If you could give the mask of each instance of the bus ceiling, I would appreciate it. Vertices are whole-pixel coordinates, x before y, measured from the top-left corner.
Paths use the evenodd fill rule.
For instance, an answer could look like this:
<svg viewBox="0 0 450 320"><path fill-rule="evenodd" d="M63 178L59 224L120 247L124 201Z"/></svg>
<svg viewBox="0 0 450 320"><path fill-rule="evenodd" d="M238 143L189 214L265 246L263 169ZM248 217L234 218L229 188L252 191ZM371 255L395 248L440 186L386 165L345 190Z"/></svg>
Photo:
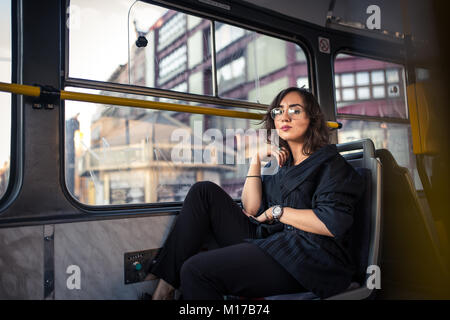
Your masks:
<svg viewBox="0 0 450 320"><path fill-rule="evenodd" d="M430 34L433 33L433 25L429 23L433 18L433 13L432 2L427 1L381 0L318 0L314 1L304 0L291 1L287 0L269 1L271 0L246 0L245 2L267 9L301 20L320 26L344 30L350 33L363 34L368 36L401 37L406 34L411 34L415 39L423 41L429 39Z"/></svg>

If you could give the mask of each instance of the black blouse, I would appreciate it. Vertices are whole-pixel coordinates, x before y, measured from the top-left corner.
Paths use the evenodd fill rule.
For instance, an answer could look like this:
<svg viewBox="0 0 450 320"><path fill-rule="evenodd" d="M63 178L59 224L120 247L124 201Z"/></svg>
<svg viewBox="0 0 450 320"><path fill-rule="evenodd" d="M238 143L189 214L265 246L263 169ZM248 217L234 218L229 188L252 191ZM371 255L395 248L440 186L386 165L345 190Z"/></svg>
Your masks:
<svg viewBox="0 0 450 320"><path fill-rule="evenodd" d="M286 224L283 230L263 239L246 239L246 241L254 243L269 254L276 260L304 287L323 298L345 291L351 283L355 267L349 252L349 233L353 220L352 216L356 204L364 190L364 180L356 171L339 153L335 145L329 144L319 149L298 165L292 166L292 156L283 167L271 167L271 161L264 168L262 174L262 183L263 191L262 202L258 215L262 214L267 208L279 204L283 206L298 209L311 209L335 237L331 237L308 232Z"/></svg>

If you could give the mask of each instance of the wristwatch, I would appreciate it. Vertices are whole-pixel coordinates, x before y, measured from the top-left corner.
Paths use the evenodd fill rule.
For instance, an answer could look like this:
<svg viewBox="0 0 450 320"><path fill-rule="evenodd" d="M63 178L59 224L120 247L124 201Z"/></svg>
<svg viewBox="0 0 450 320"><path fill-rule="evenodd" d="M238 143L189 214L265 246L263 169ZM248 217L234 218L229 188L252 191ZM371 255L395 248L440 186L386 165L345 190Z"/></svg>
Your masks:
<svg viewBox="0 0 450 320"><path fill-rule="evenodd" d="M272 215L274 220L279 221L283 213L283 207L281 205L277 205L273 207L272 211Z"/></svg>

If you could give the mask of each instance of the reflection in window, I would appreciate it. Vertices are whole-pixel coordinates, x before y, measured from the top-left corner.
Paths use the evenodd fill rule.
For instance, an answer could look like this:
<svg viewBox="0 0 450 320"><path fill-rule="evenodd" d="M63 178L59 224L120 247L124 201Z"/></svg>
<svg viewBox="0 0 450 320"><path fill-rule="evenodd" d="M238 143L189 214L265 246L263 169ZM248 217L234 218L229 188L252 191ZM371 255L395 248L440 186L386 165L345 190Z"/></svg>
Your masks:
<svg viewBox="0 0 450 320"><path fill-rule="evenodd" d="M383 86L374 86L373 88L372 86L372 91L374 99L375 98L384 98L385 96L385 87Z"/></svg>
<svg viewBox="0 0 450 320"><path fill-rule="evenodd" d="M69 77L151 87L169 90L174 90L183 80L192 79L203 81L198 85L190 81L183 92L209 95L212 94L212 66L210 54L210 21L140 1L128 0L118 0L114 1L102 0L71 0L71 6L78 8L74 13L78 14L79 23L74 27L69 27ZM143 36L148 42L145 47L138 47L136 43L137 39Z"/></svg>
<svg viewBox="0 0 450 320"><path fill-rule="evenodd" d="M354 88L347 88L342 90L343 98L343 100L347 101L351 101L355 100L355 92Z"/></svg>
<svg viewBox="0 0 450 320"><path fill-rule="evenodd" d="M71 0L71 6L79 8L76 13L80 15L76 27L69 27L69 77L80 78L151 87L169 90L180 91L179 83L186 81L187 85L184 92L205 95L213 95L213 74L211 51L211 21L173 10L167 9L141 1L126 0L106 1ZM219 97L269 104L273 98L281 89L296 85L298 78L308 78L308 69L306 56L303 50L296 44L250 31L223 23L214 22L218 92ZM138 47L135 41L140 37L145 37L148 45Z"/></svg>
<svg viewBox="0 0 450 320"><path fill-rule="evenodd" d="M397 83L399 82L399 78L398 71L397 69L389 69L391 70L387 70L386 73L387 82L390 83Z"/></svg>
<svg viewBox="0 0 450 320"><path fill-rule="evenodd" d="M368 85L369 83L369 73L367 72L358 72L356 75L357 81L357 85Z"/></svg>
<svg viewBox="0 0 450 320"><path fill-rule="evenodd" d="M65 101L66 132L65 155L66 167L66 185L71 194L82 203L92 205L102 205L183 201L190 187L197 181L209 180L218 184L234 198L240 198L250 160L239 161L239 156L246 157L245 146L252 148L252 140L246 136L244 130L251 128L259 128L257 120L238 119L171 111L165 111L91 104L81 102ZM81 89L67 88L67 90L118 96L120 94ZM127 97L143 99L143 96L123 95ZM165 102L175 102L164 98ZM161 97L152 99L162 101Z"/></svg>
<svg viewBox="0 0 450 320"><path fill-rule="evenodd" d="M396 84L394 85L389 85L388 88L388 93L389 97L399 97L400 95L400 90L398 85Z"/></svg>
<svg viewBox="0 0 450 320"><path fill-rule="evenodd" d="M233 99L237 99L266 104L270 103L279 91L290 86L302 86L309 87L308 78L308 69L306 57L303 50L296 44L240 28L216 22L216 32L215 36L216 42L218 74L218 92L220 97ZM239 61L236 65L233 61Z"/></svg>
<svg viewBox="0 0 450 320"><path fill-rule="evenodd" d="M400 65L387 62L349 55L347 54L343 56L339 54L335 61L335 81L337 110L338 114L347 114L399 118L405 119L408 117L406 101L406 93L404 77L404 68Z"/></svg>
<svg viewBox="0 0 450 320"><path fill-rule="evenodd" d="M409 169L418 189L422 189L415 165L415 158L412 152L412 142L410 125L404 123L403 119L407 119L406 95L403 66L393 63L356 56L339 54L336 58L334 67L335 73L335 79L340 79L340 86L335 84L336 90L336 101L338 120L344 126L338 132L338 142L343 143L366 138L372 139L376 148L384 148L389 150L400 165ZM389 122L369 121L369 117L376 117L377 120L381 118L389 117ZM355 75L356 81L352 86L351 82L351 75ZM347 78L348 87L343 85L343 77ZM346 115L352 115L353 120L345 119Z"/></svg>
<svg viewBox="0 0 450 320"><path fill-rule="evenodd" d="M218 75L219 94L231 88L241 84L245 82L246 68L246 59L242 56L226 64L218 69L217 75Z"/></svg>
<svg viewBox="0 0 450 320"><path fill-rule="evenodd" d="M244 29L225 24L217 22L215 23L216 33L216 51L218 52L236 40L240 38L245 35L245 31Z"/></svg>
<svg viewBox="0 0 450 320"><path fill-rule="evenodd" d="M9 183L10 167L11 130L11 94L0 92L0 137L1 141L0 148L0 198L2 198L6 191ZM0 0L0 82L11 83L11 54L12 50L11 45L11 0Z"/></svg>
<svg viewBox="0 0 450 320"><path fill-rule="evenodd" d="M185 33L186 29L186 15L179 13L175 13L172 17L167 19L162 25L158 32L158 50L161 50Z"/></svg>
<svg viewBox="0 0 450 320"><path fill-rule="evenodd" d="M186 69L186 63L187 59L186 52L186 46L184 45L171 52L168 56L163 57L159 65L159 84L163 83L167 79L172 77L178 74Z"/></svg>
<svg viewBox="0 0 450 320"><path fill-rule="evenodd" d="M341 101L340 92L340 90L336 90L335 95L336 93L336 100L337 102Z"/></svg>
<svg viewBox="0 0 450 320"><path fill-rule="evenodd" d="M376 149L384 148L390 151L399 165L408 168L415 183L417 189L422 189L421 183L417 171L415 163L415 156L412 150L411 133L409 124L392 123L372 121L340 119L337 120L343 124L342 129L338 130L338 139L339 143L343 143L361 139L369 138L373 141Z"/></svg>
<svg viewBox="0 0 450 320"><path fill-rule="evenodd" d="M340 75L335 75L335 87L338 88L340 87Z"/></svg>
<svg viewBox="0 0 450 320"><path fill-rule="evenodd" d="M373 71L372 70L371 75L372 84L380 84L384 83L384 72L382 71Z"/></svg>
<svg viewBox="0 0 450 320"><path fill-rule="evenodd" d="M369 87L361 87L357 89L358 91L358 99L361 100L365 100L370 98L370 92Z"/></svg>
<svg viewBox="0 0 450 320"><path fill-rule="evenodd" d="M302 88L302 87L306 89L310 88L309 87L309 81L307 77L301 77L297 79L297 87Z"/></svg>
<svg viewBox="0 0 450 320"><path fill-rule="evenodd" d="M354 86L354 74L342 74L341 77L341 86L346 87L350 86Z"/></svg>

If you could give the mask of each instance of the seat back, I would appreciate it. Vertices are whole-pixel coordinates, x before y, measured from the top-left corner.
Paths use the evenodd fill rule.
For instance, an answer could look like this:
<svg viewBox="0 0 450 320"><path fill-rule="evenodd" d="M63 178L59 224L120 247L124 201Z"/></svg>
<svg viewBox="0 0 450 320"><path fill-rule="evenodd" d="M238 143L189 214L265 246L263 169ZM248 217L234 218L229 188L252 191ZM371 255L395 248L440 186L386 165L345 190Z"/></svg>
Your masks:
<svg viewBox="0 0 450 320"><path fill-rule="evenodd" d="M356 273L351 288L356 282L360 285L355 289L350 289L327 299L366 299L374 295L374 289L367 288L366 281L368 276L367 271L367 267L372 265L379 266L382 227L381 220L382 196L382 177L381 173L382 169L380 161L375 156L375 148L373 142L369 139L365 139L346 143L336 145L339 152L362 150L362 151L343 154L346 159L364 178L366 182L366 188L364 193L355 208L353 225L350 234L350 248L356 267Z"/></svg>
<svg viewBox="0 0 450 320"><path fill-rule="evenodd" d="M380 159L383 166L383 176L385 181L383 211L383 245L383 254L381 258L383 298L391 298L391 292L395 291L398 296L416 297L439 298L443 295L448 297L449 278L448 267L444 258L435 222L430 212L423 208L416 192L409 170L398 165L391 153L385 149L376 150L376 156Z"/></svg>
<svg viewBox="0 0 450 320"><path fill-rule="evenodd" d="M353 217L353 224L350 233L350 251L356 267L356 273L355 271L354 281L361 285L365 282L367 274L366 273L370 248L371 221L372 193L372 187L371 174L370 170L366 168L356 167L356 171L364 178L365 184L365 190L362 196L356 205Z"/></svg>

